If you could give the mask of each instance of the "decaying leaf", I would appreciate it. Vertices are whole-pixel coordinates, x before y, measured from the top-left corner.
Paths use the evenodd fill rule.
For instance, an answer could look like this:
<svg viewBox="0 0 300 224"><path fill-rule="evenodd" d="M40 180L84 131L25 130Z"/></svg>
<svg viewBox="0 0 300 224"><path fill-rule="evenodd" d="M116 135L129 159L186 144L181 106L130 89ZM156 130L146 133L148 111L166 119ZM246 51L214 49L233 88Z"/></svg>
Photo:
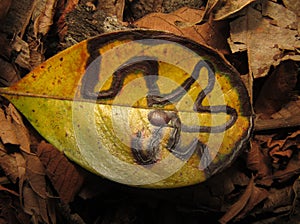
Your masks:
<svg viewBox="0 0 300 224"><path fill-rule="evenodd" d="M287 104L280 110L276 113L272 114L271 118L273 119L277 119L284 118L294 117L300 114L300 97L298 97L294 96L295 99L294 99Z"/></svg>
<svg viewBox="0 0 300 224"><path fill-rule="evenodd" d="M125 4L125 0L103 0L105 1L100 1L102 2L98 4L98 9L102 10L109 16L116 16L119 21L123 21L123 15Z"/></svg>
<svg viewBox="0 0 300 224"><path fill-rule="evenodd" d="M0 59L0 72L1 70L0 79L0 86L9 86L15 83L19 80L20 80L20 77L17 72L15 67L10 63L6 61L1 58Z"/></svg>
<svg viewBox="0 0 300 224"><path fill-rule="evenodd" d="M13 35L17 34L22 38L30 21L30 18L32 14L32 10L34 9L36 1L19 0L21 1L12 1L12 3L9 11L7 15L1 24L1 30L5 33ZM16 11L18 16L15 15Z"/></svg>
<svg viewBox="0 0 300 224"><path fill-rule="evenodd" d="M50 27L53 23L53 17L55 12L55 8L57 3L57 0L47 0L43 10L42 11L34 22L34 32L36 39L38 36L38 34L41 34L45 36L49 31Z"/></svg>
<svg viewBox="0 0 300 224"><path fill-rule="evenodd" d="M141 19L136 21L134 24L139 27L142 28L154 29L168 31L175 34L189 38L199 43L205 44L210 46L218 50L223 53L228 53L228 47L226 43L227 23L225 22L208 22L201 25L195 25L204 12L203 10L192 9L190 8L184 7L174 12L169 14L159 13L154 13L147 15Z"/></svg>
<svg viewBox="0 0 300 224"><path fill-rule="evenodd" d="M47 176L49 177L54 187L58 193L63 202L67 204L73 200L76 194L77 194L83 183L83 177L72 163L68 161L66 157L53 146L50 144L43 142L41 142L38 147L38 155L45 167Z"/></svg>
<svg viewBox="0 0 300 224"><path fill-rule="evenodd" d="M207 3L204 16L200 22L206 21L211 15L214 20L220 20L225 19L230 16L240 11L247 6L257 0L238 0L240 1L232 0L228 0L224 1L220 0L209 0Z"/></svg>
<svg viewBox="0 0 300 224"><path fill-rule="evenodd" d="M265 76L268 72L271 65L278 65L283 59L285 61L286 51L291 51L293 55L299 46L300 39L297 39L298 32L294 28L297 23L297 18L291 14L294 12L289 11L290 18L294 18L294 21L284 22L286 17L286 8L270 1L265 1L262 12L248 6L246 15L234 20L230 25L231 31L229 43L233 52L247 49L248 53L250 71L254 76L256 78ZM266 17L262 16L264 15L269 15ZM295 59L298 58L296 54Z"/></svg>
<svg viewBox="0 0 300 224"><path fill-rule="evenodd" d="M284 5L290 10L297 14L299 17L300 15L300 2L297 0L283 0Z"/></svg>
<svg viewBox="0 0 300 224"><path fill-rule="evenodd" d="M54 209L52 208L53 204L49 198L49 194L46 188L45 171L43 165L39 159L36 155L28 154L24 154L26 159L26 178L23 185L21 189L22 193L24 210L26 213L31 215L36 218L36 220L42 221L48 224L55 223L56 216L53 213Z"/></svg>
<svg viewBox="0 0 300 224"><path fill-rule="evenodd" d="M255 109L256 113L265 118L269 118L272 114L278 111L286 104L291 100L294 95L294 89L297 83L298 67L294 61L289 60L283 62L278 66L275 69L272 73L268 78L261 89L259 94L255 103Z"/></svg>
<svg viewBox="0 0 300 224"><path fill-rule="evenodd" d="M19 178L19 172L15 156L7 153L8 152L2 151L5 149L0 149L0 165L1 169L3 169L7 177L14 183L16 183L18 178Z"/></svg>
<svg viewBox="0 0 300 224"><path fill-rule="evenodd" d="M254 140L252 141L251 142L251 147L249 153L248 151L247 160L247 167L251 170L255 172L257 180L256 181L260 180L259 182L264 184L265 186L269 186L273 183L270 177L271 173L270 163L270 159L267 154L268 153L265 154L261 151L260 144L258 140Z"/></svg>
<svg viewBox="0 0 300 224"><path fill-rule="evenodd" d="M30 152L30 139L29 134L27 129L23 123L22 119L17 110L10 104L6 109L5 111L1 110L0 111L0 120L1 124L0 129L0 137L3 143L6 144L19 145L21 149L27 152Z"/></svg>
<svg viewBox="0 0 300 224"><path fill-rule="evenodd" d="M10 7L12 0L1 0L0 3L0 21L5 17Z"/></svg>
<svg viewBox="0 0 300 224"><path fill-rule="evenodd" d="M242 195L237 202L232 205L226 213L219 221L220 223L224 224L234 219L236 221L242 218L258 204L267 198L268 194L267 190L257 187L254 182L254 178L252 177L247 187Z"/></svg>
<svg viewBox="0 0 300 224"><path fill-rule="evenodd" d="M84 41L56 55L38 67L15 85L10 87L1 89L1 94L9 100L15 103L41 135L71 159L90 171L118 182L125 183L129 185L141 185L149 187L164 188L180 186L185 186L206 180L210 176L231 163L250 136L252 123L252 113L249 96L243 83L235 69L229 65L222 55L204 45L197 44L189 40L166 32L145 30L115 32ZM159 141L155 144L162 145L157 153L155 147L153 154L163 161L167 158L172 158L177 161L173 163L177 171L165 178L160 178L165 172L155 173L152 169L143 169L137 165L146 163L130 144L136 144L141 147L139 143L135 143L139 130L149 130L145 138L152 138L152 128L156 128L157 123L150 123L153 111L151 98L144 91L154 92L160 96L160 89L164 90L167 97L171 89L181 90L183 85L190 82L190 74L199 74L199 80L203 81L202 77L209 77L202 87L187 91L186 95L192 94L190 99L208 98L204 92L209 90L209 101L221 106L210 113L195 110L195 104L198 100L183 101L176 96L176 104L180 105L183 109L176 108L183 124L187 124L188 129L180 137L180 144L186 144L181 148L187 152L179 154L186 155L197 140L196 152L184 162L174 152L164 147L169 145ZM98 101L90 101L89 97L94 95L90 82L94 85L101 86L103 81L103 92L115 85L115 78L108 82L93 76L99 73L88 72L93 63L98 63L98 57L93 57L101 52L101 58L100 69L112 69L103 73L112 78L120 66L134 60L133 71L121 73L135 80L143 78L156 67L155 79L150 83L156 83L156 76L163 76L168 82L157 82L157 87L153 84L148 87L147 81L136 84L128 78L123 86L123 81L118 82L119 88L114 90L116 95L111 95L109 100L97 94ZM146 66L145 70L140 71L140 64L136 65L135 58L141 58L148 63L147 57L153 58L162 63ZM171 137L172 131L167 131L162 139L164 141ZM169 113L173 113L173 105L166 104ZM151 166L155 170L156 158L151 158ZM114 113L116 101L120 112ZM198 70L198 66L207 66L207 68ZM157 179L148 184L150 177ZM154 41L154 44L147 44L149 39ZM137 102L135 97L141 93L140 98ZM91 125L98 131L90 131ZM178 87L173 86L167 87L174 82ZM74 96L83 98L77 101ZM196 118L191 118L191 114L195 114ZM183 162L183 167L176 168ZM92 91L90 96L86 91ZM91 105L97 109L91 110ZM135 100L134 107L131 100ZM159 111L164 111L162 106ZM124 128L129 129L124 133ZM107 62L111 66L105 66ZM102 94L102 87L99 93ZM169 129L169 126L162 126Z"/></svg>
<svg viewBox="0 0 300 224"><path fill-rule="evenodd" d="M16 57L15 63L22 67L23 68L30 70L32 69L32 66L30 62L30 51L28 43L21 39L20 37L16 36L13 41L11 45L12 49L16 51L18 54L17 59Z"/></svg>

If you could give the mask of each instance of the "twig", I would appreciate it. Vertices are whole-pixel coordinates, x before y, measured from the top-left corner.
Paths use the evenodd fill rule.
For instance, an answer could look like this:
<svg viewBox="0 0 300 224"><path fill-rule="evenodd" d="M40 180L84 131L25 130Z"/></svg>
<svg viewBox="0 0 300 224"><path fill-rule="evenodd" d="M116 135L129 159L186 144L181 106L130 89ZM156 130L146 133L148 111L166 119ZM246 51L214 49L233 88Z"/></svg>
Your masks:
<svg viewBox="0 0 300 224"><path fill-rule="evenodd" d="M254 123L254 131L260 131L276 129L283 128L290 128L300 126L300 115L295 115L287 118L271 119L262 120L264 119L256 119Z"/></svg>

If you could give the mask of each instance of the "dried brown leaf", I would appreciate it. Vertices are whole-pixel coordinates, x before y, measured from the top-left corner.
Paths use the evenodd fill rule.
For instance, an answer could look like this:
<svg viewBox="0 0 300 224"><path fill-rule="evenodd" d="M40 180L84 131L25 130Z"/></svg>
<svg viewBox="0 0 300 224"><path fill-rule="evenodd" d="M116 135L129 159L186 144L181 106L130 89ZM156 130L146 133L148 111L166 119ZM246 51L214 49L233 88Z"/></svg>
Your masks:
<svg viewBox="0 0 300 224"><path fill-rule="evenodd" d="M262 14L263 16L271 18L272 20L270 21L273 25L284 28L295 30L297 29L297 15L292 11L286 8L281 5L271 1L263 1L262 6Z"/></svg>
<svg viewBox="0 0 300 224"><path fill-rule="evenodd" d="M228 210L225 215L223 215L219 221L220 223L225 224L234 219L246 206L251 196L254 186L254 178L251 178L251 179L246 189L242 195L237 202L232 205Z"/></svg>
<svg viewBox="0 0 300 224"><path fill-rule="evenodd" d="M281 109L281 110L273 114L272 114L271 118L273 119L288 118L293 116L298 115L300 114L300 97L296 97L294 98L296 99L291 101L282 108ZM299 119L299 123L300 125L300 121Z"/></svg>
<svg viewBox="0 0 300 224"><path fill-rule="evenodd" d="M238 18L230 24L231 33L228 41L233 52L247 49L248 51L249 65L250 71L254 76L256 78L265 76L268 73L269 69L272 65L277 66L281 61L286 60L285 50L294 51L296 55L296 49L300 44L300 40L296 38L298 34L297 30L290 28L291 24L297 24L297 20L293 21L289 21L288 26L286 22L277 22L280 20L285 21L285 13L286 9L282 6L276 3L270 3L270 1L265 1L267 5L268 11L263 11L263 13L268 14L267 18L263 16L262 12L251 7L247 8L246 15ZM270 9L275 6L273 5L276 4L276 9ZM279 26L284 24L284 27Z"/></svg>
<svg viewBox="0 0 300 224"><path fill-rule="evenodd" d="M203 25L194 25L197 21L203 14L203 10L198 10L185 7L174 12L169 14L159 13L153 13L146 16L141 19L137 21L133 24L141 28L155 29L160 30L168 31L175 34L189 38L199 43L203 44L208 45L224 53L224 54L228 52L228 47L226 43L226 38L227 22L214 22L214 21L202 24Z"/></svg>
<svg viewBox="0 0 300 224"><path fill-rule="evenodd" d="M283 148L287 148L286 146L288 142L290 146L289 140L295 140L295 138L297 138L300 134L300 130L298 130L294 132L290 134L289 134L283 139L269 139L268 143L267 141L267 146L270 148L276 147L277 146L282 149ZM296 142L295 143L296 145Z"/></svg>
<svg viewBox="0 0 300 224"><path fill-rule="evenodd" d="M53 213L53 201L49 198L46 185L46 179L45 170L42 163L36 155L23 153L26 161L26 173L25 177L24 182L20 189L21 193L20 193L22 201L23 201L24 211L28 214L32 215L35 219L44 223L55 223L56 216Z"/></svg>
<svg viewBox="0 0 300 224"><path fill-rule="evenodd" d="M260 147L260 143L256 140L252 140L251 143L251 147L248 153L247 158L247 167L252 170L256 172L256 178L259 179L258 182L266 186L270 186L272 183L272 179L269 177L271 176L270 159L268 156L263 154Z"/></svg>
<svg viewBox="0 0 300 224"><path fill-rule="evenodd" d="M235 221L238 221L246 217L247 214L251 212L254 208L268 197L269 193L266 189L255 186L254 186L252 190L252 192L248 202L244 209L243 209L235 219Z"/></svg>
<svg viewBox="0 0 300 224"><path fill-rule="evenodd" d="M225 0L227 1L221 0L209 0L206 5L205 13L204 14L202 18L198 23L202 23L209 20L209 18L213 18L215 20L223 20L240 11L247 6L257 0L238 0L240 1L232 0Z"/></svg>
<svg viewBox="0 0 300 224"><path fill-rule="evenodd" d="M19 38L17 35L12 44L13 51L14 49L18 54L17 59L16 57L15 63L19 65L21 67L30 70L32 69L32 67L30 63L30 51L28 43L21 39L20 37Z"/></svg>
<svg viewBox="0 0 300 224"><path fill-rule="evenodd" d="M104 0L99 4L98 5L98 9L102 10L109 16L116 16L119 21L123 21L123 15L125 4L125 0Z"/></svg>
<svg viewBox="0 0 300 224"><path fill-rule="evenodd" d="M276 170L273 174L273 179L280 183L291 179L291 178L299 176L300 172L300 155L299 153L295 155L294 155L288 163L285 169L281 170L281 169Z"/></svg>
<svg viewBox="0 0 300 224"><path fill-rule="evenodd" d="M0 78L0 86L10 86L20 80L20 76L19 76L15 67L10 63L6 61L1 58L0 59L0 69L1 73Z"/></svg>
<svg viewBox="0 0 300 224"><path fill-rule="evenodd" d="M13 106L12 104L11 104L7 107L5 113L1 108L0 111L0 124L1 122L0 131L0 137L2 141L4 144L8 144L19 145L21 150L28 152L30 152L30 140L29 133L24 124L23 123L21 116L18 112Z"/></svg>
<svg viewBox="0 0 300 224"><path fill-rule="evenodd" d="M283 62L278 66L276 68L268 78L264 84L261 90L255 103L255 109L256 113L261 115L264 118L268 118L274 113L278 111L286 104L290 101L293 96L293 92L297 82L298 68L297 64L293 61L288 60Z"/></svg>
<svg viewBox="0 0 300 224"><path fill-rule="evenodd" d="M285 209L286 206L288 206L288 212L290 212L290 210L292 202L294 192L293 191L292 186L285 186L287 187L279 188L280 189L275 188L271 188L269 191L268 197L265 201L263 207L256 213L259 214L268 212L277 213L282 213Z"/></svg>
<svg viewBox="0 0 300 224"><path fill-rule="evenodd" d="M23 187L23 206L24 210L27 214L32 215L32 218L37 221L34 222L37 223L40 221L47 224L51 223L48 216L47 201L45 198L42 198L34 191L33 190L27 182Z"/></svg>
<svg viewBox="0 0 300 224"><path fill-rule="evenodd" d="M47 175L50 179L54 187L58 193L60 197L64 203L68 203L72 201L77 194L81 187L83 183L83 177L82 175L71 162L69 162L67 158L52 145L44 142L41 142L38 146L38 155L45 167Z"/></svg>
<svg viewBox="0 0 300 224"><path fill-rule="evenodd" d="M0 3L0 21L5 17L10 7L12 0L1 0Z"/></svg>
<svg viewBox="0 0 300 224"><path fill-rule="evenodd" d="M18 178L19 178L18 166L17 165L16 158L14 154L7 154L7 152L0 149L0 166L4 171L6 176L14 183L16 183Z"/></svg>
<svg viewBox="0 0 300 224"><path fill-rule="evenodd" d="M41 13L38 17L34 22L34 31L35 37L38 37L38 34L41 34L45 36L49 31L50 29L50 27L53 23L53 15L54 17L57 1L58 0L47 0L45 6L45 7Z"/></svg>
<svg viewBox="0 0 300 224"><path fill-rule="evenodd" d="M226 0L228 1L224 1L224 5L223 3L220 8L217 9L214 15L214 19L217 20L221 20L225 19L234 14L240 11L246 7L253 2L257 1L255 0L238 0L240 1L232 0Z"/></svg>
<svg viewBox="0 0 300 224"><path fill-rule="evenodd" d="M36 0L32 1L22 0L18 0L20 1L12 1L12 3L5 19L2 21L1 26L3 32L12 36L18 35L18 36L22 38L27 28L30 21L30 18L32 14L33 9L35 6Z"/></svg>
<svg viewBox="0 0 300 224"><path fill-rule="evenodd" d="M46 185L45 174L45 170L43 165L40 160L36 155L29 154L25 156L26 160L26 177L31 187L36 194L40 197L44 199L47 198Z"/></svg>
<svg viewBox="0 0 300 224"><path fill-rule="evenodd" d="M300 1L298 0L283 0L283 2L287 9L291 10L292 11L298 15L299 17L300 15Z"/></svg>

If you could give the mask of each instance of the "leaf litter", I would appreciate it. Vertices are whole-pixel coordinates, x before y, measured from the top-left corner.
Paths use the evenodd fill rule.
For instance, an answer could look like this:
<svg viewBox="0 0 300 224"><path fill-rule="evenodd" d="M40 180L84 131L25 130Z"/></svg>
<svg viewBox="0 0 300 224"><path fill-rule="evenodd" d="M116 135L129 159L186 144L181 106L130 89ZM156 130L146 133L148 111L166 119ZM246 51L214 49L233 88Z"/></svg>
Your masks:
<svg viewBox="0 0 300 224"><path fill-rule="evenodd" d="M175 204L188 204L190 194L192 201L196 201L197 208L206 208L204 214L219 214L220 223L235 222L259 215L267 223L273 223L277 217L290 215L299 212L299 172L299 113L300 109L299 90L299 0L282 0L283 4L273 1L248 1L207 1L207 5L196 9L184 8L168 13L149 14L133 23L136 27L164 30L188 37L195 41L209 45L228 56L243 52L247 54L249 67L248 75L255 85L263 80L263 84L254 91L254 108L260 120L250 145L240 159L230 169L201 185L178 193L177 198L182 194L183 200L176 200ZM10 210L11 203L16 203L17 194L7 198L0 194L1 214L6 211L11 214L18 214L14 223L25 223L30 216L34 223L40 221L46 223L55 223L56 215L53 208L60 198L65 204L71 204L80 195L89 195L89 197L82 196L87 209L93 208L86 202L90 199L95 199L100 195L99 205L105 212L107 199L117 210L122 207L122 202L112 195L106 199L107 192L117 192L119 186L92 175L89 186L84 185L85 180L74 164L70 163L65 157L45 142L32 143L28 135L33 135L26 128L17 112L5 105L0 111L1 134L0 155L0 166L8 180L19 185L17 192L21 200L23 208L14 205L15 211ZM10 30L19 35L2 49L8 49L1 58L7 65L13 53L6 46L17 49L19 59L14 62L19 66L13 78L4 80L16 80L21 67L29 70L44 60L44 38L40 38L36 33L42 33L45 38L50 31L49 27L56 22L52 14L56 8L44 8L44 15L37 13L38 17L31 16L36 6L27 4L23 13ZM117 1L118 6L115 10L112 3L107 10L112 15L116 15L120 22L123 22L125 1ZM146 196L138 192L149 200L148 204L141 204L149 209L160 205L150 200L156 197L157 193ZM67 0L69 8L62 15L62 19L81 2ZM108 217L118 213L111 211L106 214L101 213L103 220L114 220ZM137 199L129 193L136 191L129 189L123 190L129 198ZM11 190L11 185L2 183L3 191ZM180 214L193 221L190 211ZM27 34L29 25L35 28L34 32ZM141 205L138 201L133 200L130 205ZM162 192L159 201L167 200ZM9 29L5 26L0 31L5 33ZM4 21L12 17L9 11ZM60 1L57 8L64 9ZM78 212L85 218L85 211ZM272 215L264 218L264 212ZM46 1L53 5L56 1ZM7 81L6 86L15 81ZM197 209L195 214L203 214ZM70 190L71 182L75 187ZM68 26L61 26L68 31ZM39 53L34 58L34 51ZM96 6L95 11L101 10ZM123 219L127 215L122 213ZM19 7L13 4L12 8ZM43 25L33 26L38 23ZM11 68L6 74L10 74ZM63 161L60 165L57 161ZM179 211L176 206L175 211Z"/></svg>

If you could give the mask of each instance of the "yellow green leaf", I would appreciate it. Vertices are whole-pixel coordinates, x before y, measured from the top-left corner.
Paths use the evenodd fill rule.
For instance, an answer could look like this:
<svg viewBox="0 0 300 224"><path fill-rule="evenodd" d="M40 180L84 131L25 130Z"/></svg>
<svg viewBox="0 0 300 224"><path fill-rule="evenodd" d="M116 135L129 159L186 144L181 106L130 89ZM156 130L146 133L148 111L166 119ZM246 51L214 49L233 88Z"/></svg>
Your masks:
<svg viewBox="0 0 300 224"><path fill-rule="evenodd" d="M107 34L84 41L52 57L13 86L0 89L0 94L12 102L44 138L54 145L70 159L94 173L120 183L135 186L158 188L168 188L192 185L203 181L230 165L242 149L243 145L248 141L252 125L252 112L248 94L237 72L223 57L213 50L187 39L166 32L164 31L124 31Z"/></svg>

